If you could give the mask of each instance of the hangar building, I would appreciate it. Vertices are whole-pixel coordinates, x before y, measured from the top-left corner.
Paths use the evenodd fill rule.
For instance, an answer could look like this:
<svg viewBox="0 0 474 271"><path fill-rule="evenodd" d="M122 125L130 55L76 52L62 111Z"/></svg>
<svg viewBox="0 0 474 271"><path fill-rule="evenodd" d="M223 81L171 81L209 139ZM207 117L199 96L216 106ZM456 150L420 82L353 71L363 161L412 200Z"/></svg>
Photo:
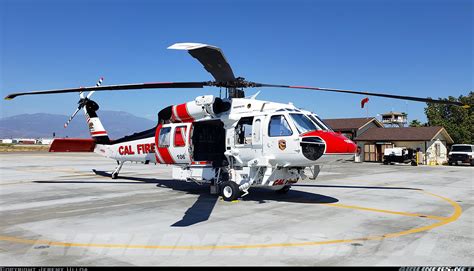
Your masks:
<svg viewBox="0 0 474 271"><path fill-rule="evenodd" d="M335 132L340 132L356 142L360 149L360 160L367 162L382 162L385 148L398 147L404 147L411 148L415 150L419 149L423 154L422 160L424 164L440 164L447 163L448 159L448 145L454 144L453 140L444 128L439 126L427 127L407 127L385 128L381 122L373 117L371 118L326 119L324 120Z"/></svg>

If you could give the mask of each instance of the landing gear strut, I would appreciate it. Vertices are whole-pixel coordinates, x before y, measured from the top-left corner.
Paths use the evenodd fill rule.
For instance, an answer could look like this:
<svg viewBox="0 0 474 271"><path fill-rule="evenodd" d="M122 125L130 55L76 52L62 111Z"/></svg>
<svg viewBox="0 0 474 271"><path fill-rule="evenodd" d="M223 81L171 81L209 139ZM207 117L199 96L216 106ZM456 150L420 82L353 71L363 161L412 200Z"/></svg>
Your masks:
<svg viewBox="0 0 474 271"><path fill-rule="evenodd" d="M125 161L117 161L117 166L112 173L111 176L112 179L117 179L118 177L118 175Z"/></svg>

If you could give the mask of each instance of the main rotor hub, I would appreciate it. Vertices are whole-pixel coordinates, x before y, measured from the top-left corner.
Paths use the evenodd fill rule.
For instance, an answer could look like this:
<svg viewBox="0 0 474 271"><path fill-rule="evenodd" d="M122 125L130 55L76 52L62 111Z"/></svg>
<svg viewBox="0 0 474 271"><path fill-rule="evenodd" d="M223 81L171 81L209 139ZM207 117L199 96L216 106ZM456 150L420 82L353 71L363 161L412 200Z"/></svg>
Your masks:
<svg viewBox="0 0 474 271"><path fill-rule="evenodd" d="M208 82L210 87L211 86L221 87L228 88L240 88L257 87L260 85L259 84L254 82L246 81L243 77L239 77L234 80L230 81L212 81Z"/></svg>
<svg viewBox="0 0 474 271"><path fill-rule="evenodd" d="M231 98L241 98L245 97L245 93L244 88L254 87L258 87L260 85L254 82L248 81L246 81L244 77L239 77L234 80L230 81L209 81L208 84L210 86L222 87L227 89L228 91L228 97Z"/></svg>

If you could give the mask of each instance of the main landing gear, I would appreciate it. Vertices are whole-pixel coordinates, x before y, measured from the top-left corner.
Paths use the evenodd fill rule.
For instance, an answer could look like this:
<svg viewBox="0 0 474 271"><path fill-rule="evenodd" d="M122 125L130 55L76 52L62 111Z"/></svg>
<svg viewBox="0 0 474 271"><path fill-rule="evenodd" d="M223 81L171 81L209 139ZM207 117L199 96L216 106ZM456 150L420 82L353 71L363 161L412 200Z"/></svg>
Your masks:
<svg viewBox="0 0 474 271"><path fill-rule="evenodd" d="M241 194L241 192L238 185L235 182L231 181L226 181L221 184L220 183L221 190L221 194L222 196L225 201L232 201L237 199Z"/></svg>
<svg viewBox="0 0 474 271"><path fill-rule="evenodd" d="M242 191L240 191L239 186L235 182L229 181L225 181L219 185L220 187L220 194L224 200L225 201L232 201L236 200L242 195ZM275 191L276 193L281 194L286 194L290 191L291 187L290 185L285 185L284 187L280 189Z"/></svg>
<svg viewBox="0 0 474 271"><path fill-rule="evenodd" d="M216 171L216 177L211 182L210 193L214 195L221 195L224 201L232 201L236 200L241 196L242 192L241 192L238 184L233 181L229 180L229 173L221 168Z"/></svg>

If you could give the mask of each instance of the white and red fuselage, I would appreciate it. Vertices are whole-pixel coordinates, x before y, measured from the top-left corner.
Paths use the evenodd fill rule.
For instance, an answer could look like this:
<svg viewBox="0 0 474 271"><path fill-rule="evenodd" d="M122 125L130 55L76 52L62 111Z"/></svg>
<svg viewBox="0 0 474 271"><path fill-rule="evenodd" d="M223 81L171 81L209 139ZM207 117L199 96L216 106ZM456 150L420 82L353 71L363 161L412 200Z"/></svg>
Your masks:
<svg viewBox="0 0 474 271"><path fill-rule="evenodd" d="M242 177L259 174L263 182L253 182L252 185L279 186L298 181L302 177L304 168L353 156L357 147L353 142L342 135L331 130L313 113L299 109L290 104L284 104L245 98L235 98L228 102L230 106L226 112L214 113L216 100L213 96L200 96L193 101L178 105L170 106L165 120L161 119L156 128L104 144L96 144L94 152L118 161L129 161L165 164L179 166L172 176L181 179L193 179L194 174L201 174L196 181L206 181L213 178L214 171L202 172L204 168L214 169L230 163L232 167L238 167ZM88 118L92 137L102 136L107 133L96 116ZM273 176L261 177L265 174Z"/></svg>

